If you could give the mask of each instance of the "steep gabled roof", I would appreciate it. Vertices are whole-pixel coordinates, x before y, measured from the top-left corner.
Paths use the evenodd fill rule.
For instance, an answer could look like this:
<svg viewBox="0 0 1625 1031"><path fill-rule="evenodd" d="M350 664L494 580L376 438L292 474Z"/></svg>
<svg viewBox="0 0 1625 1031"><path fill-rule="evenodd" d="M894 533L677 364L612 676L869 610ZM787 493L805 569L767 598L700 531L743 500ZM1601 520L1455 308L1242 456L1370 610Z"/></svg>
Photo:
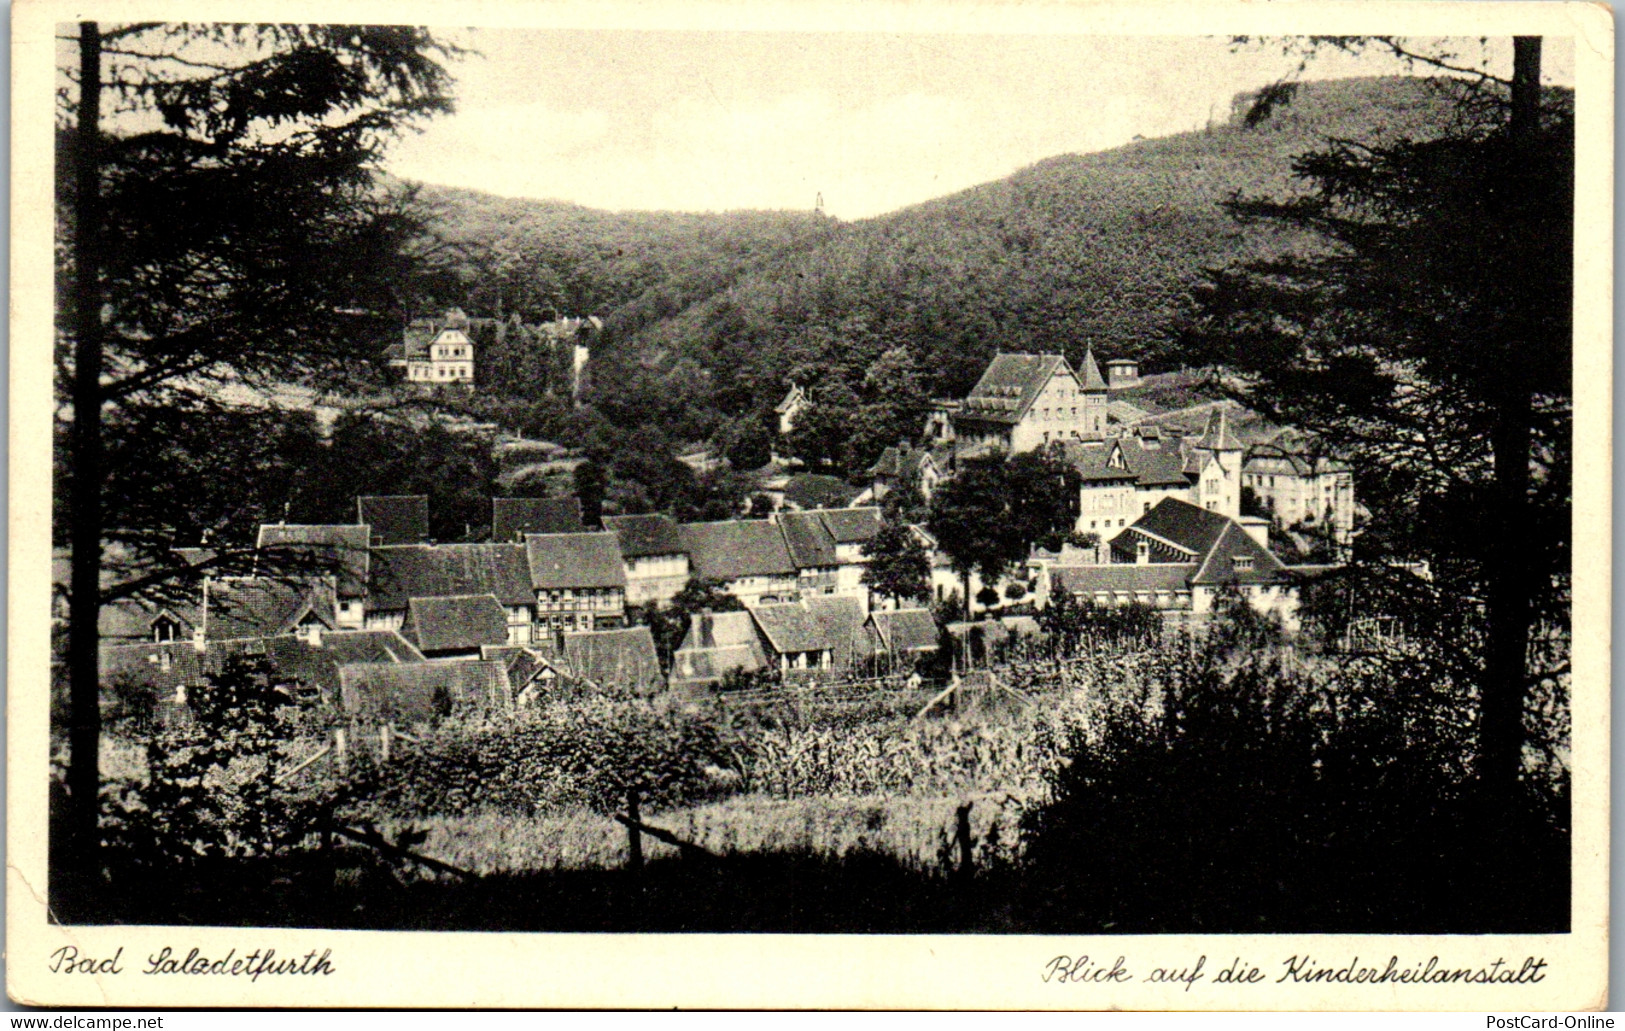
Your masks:
<svg viewBox="0 0 1625 1031"><path fill-rule="evenodd" d="M1216 405L1209 413L1204 432L1193 446L1212 451L1241 451L1242 446L1230 430L1227 409L1221 405Z"/></svg>
<svg viewBox="0 0 1625 1031"><path fill-rule="evenodd" d="M295 581L262 577L242 577L207 581L204 588L205 609L202 620L208 640L273 636L291 633L305 622L314 621L330 629L336 625L335 600L332 590L321 581Z"/></svg>
<svg viewBox="0 0 1625 1031"><path fill-rule="evenodd" d="M363 722L416 723L441 715L441 706L507 707L512 700L505 665L500 662L472 661L450 661L397 664L347 664L339 666L340 698L346 714Z"/></svg>
<svg viewBox="0 0 1625 1031"><path fill-rule="evenodd" d="M155 624L162 618L172 619L177 625L177 636L189 638L201 618L201 606L193 604L167 604L136 598L124 598L101 606L98 621L98 637L103 640L151 641Z"/></svg>
<svg viewBox="0 0 1625 1031"><path fill-rule="evenodd" d="M1269 440L1252 446L1249 450L1244 466L1246 472L1305 477L1318 474L1349 471L1349 467L1346 463L1326 454L1320 444L1313 438L1299 431L1288 429L1282 431Z"/></svg>
<svg viewBox="0 0 1625 1031"><path fill-rule="evenodd" d="M558 675L557 664L550 651L533 646L503 645L481 647L480 654L481 660L502 663L506 670L510 688L516 702L525 701L525 692L533 683L553 681Z"/></svg>
<svg viewBox="0 0 1625 1031"><path fill-rule="evenodd" d="M651 631L646 625L590 632L564 634L564 660L570 676L587 681L604 691L620 695L649 695L658 693L665 688Z"/></svg>
<svg viewBox="0 0 1625 1031"><path fill-rule="evenodd" d="M425 661L422 653L393 630L324 631L319 645L297 636L283 636L222 642L210 648L210 665L216 668L226 655L249 654L263 656L281 677L319 690L323 699L337 702L340 690L338 668L348 664L368 664L417 663Z"/></svg>
<svg viewBox="0 0 1625 1031"><path fill-rule="evenodd" d="M873 478L887 477L892 478L908 477L917 474L926 462L936 463L930 448L903 446L889 446L884 449L879 459L867 470L867 474Z"/></svg>
<svg viewBox="0 0 1625 1031"><path fill-rule="evenodd" d="M1274 555L1254 540L1239 523L1224 516L1173 498L1166 498L1110 541L1113 554L1126 566L1136 560L1136 539L1142 536L1153 543L1153 552L1171 553L1189 558L1196 568L1190 575L1189 583L1208 585L1228 583L1273 583L1291 580L1292 576ZM1239 568L1234 560L1239 556L1243 561Z"/></svg>
<svg viewBox="0 0 1625 1031"><path fill-rule="evenodd" d="M371 532L369 526L340 524L318 525L262 524L259 529L256 545L264 572L282 574L318 574L335 576L339 597L361 597L366 591L370 558Z"/></svg>
<svg viewBox="0 0 1625 1031"><path fill-rule="evenodd" d="M1211 585L1273 583L1291 580L1295 578L1272 553L1260 545L1238 524L1227 520L1227 525L1219 538L1205 555L1202 564L1192 579L1193 584Z"/></svg>
<svg viewBox="0 0 1625 1031"><path fill-rule="evenodd" d="M1113 549L1118 549L1118 545L1131 531L1141 531L1200 556L1206 555L1231 522L1226 516L1174 498L1165 498L1112 540ZM1132 545L1126 545L1125 550L1132 559Z"/></svg>
<svg viewBox="0 0 1625 1031"><path fill-rule="evenodd" d="M1101 374L1100 369L1092 353L1092 348L1087 348L1077 376L1084 391L1104 392L1107 390L1107 385Z"/></svg>
<svg viewBox="0 0 1625 1031"><path fill-rule="evenodd" d="M825 525L820 513L794 512L779 513L777 519L792 560L798 569L806 569L837 566L838 562L836 549L837 543Z"/></svg>
<svg viewBox="0 0 1625 1031"><path fill-rule="evenodd" d="M862 602L855 597L828 595L813 595L803 599L803 603L813 618L819 623L823 637L830 643L834 668L844 668L850 665L861 646L865 616Z"/></svg>
<svg viewBox="0 0 1625 1031"><path fill-rule="evenodd" d="M778 654L809 652L833 649L834 643L825 637L825 626L803 605L798 602L757 606L751 612L768 643Z"/></svg>
<svg viewBox="0 0 1625 1031"><path fill-rule="evenodd" d="M1085 484L1100 484L1136 481L1137 474L1126 465L1119 467L1113 466L1113 456L1123 451L1122 441L1111 441L1101 445L1089 446L1079 441L1068 440L1061 443L1065 459L1077 470Z"/></svg>
<svg viewBox="0 0 1625 1031"><path fill-rule="evenodd" d="M579 532L555 534L526 534L525 545L529 559L531 586L536 590L599 588L624 588L626 584L625 571L616 535L608 532Z"/></svg>
<svg viewBox="0 0 1625 1031"><path fill-rule="evenodd" d="M507 498L493 497L492 502L492 527L491 538L493 542L506 543L520 541L526 534L552 534L579 533L584 531L579 500L574 497L542 498Z"/></svg>
<svg viewBox="0 0 1625 1031"><path fill-rule="evenodd" d="M774 412L782 415L790 410L798 401L806 397L805 391L798 385L792 384L784 397L775 407Z"/></svg>
<svg viewBox="0 0 1625 1031"><path fill-rule="evenodd" d="M856 508L821 509L817 511L831 535L838 544L851 544L865 542L877 534L882 522L880 509L875 506Z"/></svg>
<svg viewBox="0 0 1625 1031"><path fill-rule="evenodd" d="M821 474L798 473L788 478L783 493L786 504L804 510L845 506L861 492L837 477Z"/></svg>
<svg viewBox="0 0 1625 1031"><path fill-rule="evenodd" d="M1078 379L1062 355L1001 354L996 356L961 405L959 415L980 420L1014 424L1023 418L1050 379L1058 372L1064 372L1073 379ZM1098 367L1094 374L1099 378Z"/></svg>
<svg viewBox="0 0 1625 1031"><path fill-rule="evenodd" d="M507 640L507 614L493 594L410 599L401 634L425 653L447 651L470 651L484 646L505 644Z"/></svg>
<svg viewBox="0 0 1625 1031"><path fill-rule="evenodd" d="M525 544L494 544L405 545L375 548L372 559L369 604L374 610L403 611L412 597L443 597L492 593L501 604L517 606L535 604Z"/></svg>
<svg viewBox="0 0 1625 1031"><path fill-rule="evenodd" d="M765 520L733 520L729 521L682 524L680 528L694 575L726 582L748 576L790 576L797 571L779 527Z"/></svg>
<svg viewBox="0 0 1625 1031"><path fill-rule="evenodd" d="M116 681L144 687L160 702L175 698L177 687L189 687L202 683L205 656L198 653L191 643L178 641L162 643L103 644L100 648L100 676L104 685Z"/></svg>
<svg viewBox="0 0 1625 1031"><path fill-rule="evenodd" d="M682 554L686 550L679 524L669 516L661 514L605 516L603 520L605 531L616 533L623 558L629 559L652 556Z"/></svg>
<svg viewBox="0 0 1625 1031"><path fill-rule="evenodd" d="M936 651L939 645L937 625L930 611L922 608L892 610L878 610L870 614L869 620L876 637L877 651L900 654Z"/></svg>
<svg viewBox="0 0 1625 1031"><path fill-rule="evenodd" d="M371 528L371 539L378 544L387 545L426 543L429 539L428 497L424 495L405 496L359 496L357 500L358 522Z"/></svg>
<svg viewBox="0 0 1625 1031"><path fill-rule="evenodd" d="M691 617L688 633L673 657L672 681L713 682L719 680L730 670L736 669L751 672L767 666L767 656L754 619L748 611L718 613L700 612Z"/></svg>

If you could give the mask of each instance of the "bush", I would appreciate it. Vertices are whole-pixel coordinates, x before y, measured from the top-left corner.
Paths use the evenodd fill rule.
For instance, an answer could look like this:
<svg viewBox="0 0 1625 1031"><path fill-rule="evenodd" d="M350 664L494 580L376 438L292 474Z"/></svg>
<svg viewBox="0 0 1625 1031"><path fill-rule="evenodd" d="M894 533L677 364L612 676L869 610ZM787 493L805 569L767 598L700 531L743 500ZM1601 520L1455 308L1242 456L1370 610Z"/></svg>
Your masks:
<svg viewBox="0 0 1625 1031"><path fill-rule="evenodd" d="M200 859L265 858L296 847L310 832L321 801L276 785L274 775L294 750L303 747L306 722L291 696L277 684L273 669L260 657L234 657L188 698L189 719L177 720L147 740L145 781L112 778L104 787L105 836L114 848L133 860L183 862Z"/></svg>
<svg viewBox="0 0 1625 1031"><path fill-rule="evenodd" d="M1048 800L1026 813L1027 883L1037 886L1029 903L1044 926L1076 932L1081 926L1128 933L1355 932L1463 933L1567 929L1567 817L1530 799L1484 801L1466 772L1473 756L1461 713L1471 711L1461 691L1387 675L1380 667L1304 663L1288 650L1268 650L1239 655L1217 640L1192 657L1162 659L1148 699L1104 697L1086 719L1066 729L1065 761L1050 768Z"/></svg>
<svg viewBox="0 0 1625 1031"><path fill-rule="evenodd" d="M377 773L378 780L367 807L376 818L463 814L486 810L526 814L579 806L607 814L623 805L627 789L636 785L650 808L670 807L711 794L720 780L718 772L735 765L729 742L715 724L703 718L658 709L647 702L591 697L536 709L447 720Z"/></svg>

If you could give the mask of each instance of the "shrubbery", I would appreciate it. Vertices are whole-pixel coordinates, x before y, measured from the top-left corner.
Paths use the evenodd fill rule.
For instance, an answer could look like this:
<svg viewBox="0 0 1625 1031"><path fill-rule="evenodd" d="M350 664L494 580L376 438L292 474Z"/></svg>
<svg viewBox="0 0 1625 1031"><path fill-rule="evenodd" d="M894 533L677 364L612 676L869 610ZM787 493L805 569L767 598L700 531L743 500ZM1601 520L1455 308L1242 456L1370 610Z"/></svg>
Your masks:
<svg viewBox="0 0 1625 1031"><path fill-rule="evenodd" d="M1221 631L1194 653L1163 658L1148 697L1101 692L1085 719L1067 728L1066 761L1050 766L1047 801L1028 810L1023 829L1031 909L1056 930L1089 927L1136 933L1564 930L1567 926L1568 844L1566 807L1534 792L1524 800L1481 799L1472 780L1471 694L1445 685L1394 676L1376 664L1304 663L1289 649L1236 649Z"/></svg>
<svg viewBox="0 0 1625 1031"><path fill-rule="evenodd" d="M647 806L658 809L706 797L728 778L720 772L736 764L726 735L711 721L640 702L591 697L541 708L447 720L379 770L366 807L390 818L491 811L529 814L544 810L583 807L605 814L622 806L628 787L638 786Z"/></svg>
<svg viewBox="0 0 1625 1031"><path fill-rule="evenodd" d="M113 779L104 784L104 840L120 858L137 862L182 863L202 859L265 858L294 847L312 831L323 799L276 784L274 778L295 752L306 749L309 726L293 698L276 684L270 668L262 658L233 658L188 698L189 719L177 719L147 737L145 780Z"/></svg>

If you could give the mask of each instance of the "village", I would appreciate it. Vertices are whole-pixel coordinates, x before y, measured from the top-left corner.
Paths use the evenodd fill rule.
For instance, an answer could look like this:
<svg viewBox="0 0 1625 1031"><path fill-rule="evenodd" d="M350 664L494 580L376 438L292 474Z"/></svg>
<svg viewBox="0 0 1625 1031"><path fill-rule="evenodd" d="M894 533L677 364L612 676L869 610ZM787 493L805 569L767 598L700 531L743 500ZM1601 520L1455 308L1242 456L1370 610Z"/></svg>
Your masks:
<svg viewBox="0 0 1625 1031"><path fill-rule="evenodd" d="M1000 353L965 398L935 402L918 438L886 449L859 489L777 459L760 485L774 508L766 517L683 523L664 513L606 515L589 525L577 497L493 497L484 541L433 541L427 496L361 496L351 525L260 525L253 575L205 576L191 603L131 601L106 607L101 634L103 681L150 690L157 712L184 715L188 698L229 656L261 655L300 697L358 732L408 728L456 709L539 705L568 685L618 697L700 699L744 685L835 682L880 672L907 676L946 646L962 663L994 653L971 642L1041 639L1037 618L1059 595L1098 608L1141 607L1173 625L1200 625L1228 595L1293 630L1302 585L1333 567L1356 531L1351 469L1308 449L1302 436L1285 430L1245 444L1235 427L1248 413L1228 401L1208 402L1154 417L1128 399L1143 380L1132 360L1098 361L1087 348L1077 370L1061 355ZM962 467L1037 450L1062 460L1077 471L1076 524L1056 551L1037 547L999 583L983 584L975 571L958 570L924 523L903 524L929 562L929 581L910 598L875 590L871 576L890 493L912 491L926 504ZM473 384L477 358L465 315L454 310L443 318L415 320L386 358L408 384ZM1318 527L1333 547L1327 562L1288 564L1271 549L1272 526ZM649 616L696 592L671 643L658 647ZM779 439L789 438L810 397L793 383L775 410ZM559 332L578 378L588 350ZM184 557L206 569L210 555L196 550Z"/></svg>
<svg viewBox="0 0 1625 1031"><path fill-rule="evenodd" d="M21 904L51 935L149 927L480 933L535 974L588 968L524 952L531 934L730 934L754 953L806 934L1038 937L1201 935L1572 935L1584 927L1594 758L1593 640L1573 634L1602 567L1580 529L1596 522L1578 347L1578 163L1576 61L1596 56L1567 36L1461 37L1460 67L1431 41L926 31L645 31L101 22L92 14L33 33L56 44L55 231L20 268L55 284L55 322L24 334L41 353L14 369L51 416L18 423L16 551L51 571L12 644L37 689L15 692L21 757L45 758L19 802ZM880 1002L934 1008L959 997L878 995ZM690 961L745 970L701 942Z"/></svg>

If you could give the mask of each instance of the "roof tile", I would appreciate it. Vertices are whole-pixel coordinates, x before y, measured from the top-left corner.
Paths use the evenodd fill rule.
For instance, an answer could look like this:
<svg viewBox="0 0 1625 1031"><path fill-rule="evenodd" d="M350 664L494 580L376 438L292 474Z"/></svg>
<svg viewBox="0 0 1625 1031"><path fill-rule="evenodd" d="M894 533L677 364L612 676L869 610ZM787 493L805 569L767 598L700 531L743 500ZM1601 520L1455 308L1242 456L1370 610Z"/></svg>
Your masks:
<svg viewBox="0 0 1625 1031"><path fill-rule="evenodd" d="M626 581L619 543L615 534L606 531L554 534L526 534L525 544L530 566L531 587L537 589L625 588Z"/></svg>

